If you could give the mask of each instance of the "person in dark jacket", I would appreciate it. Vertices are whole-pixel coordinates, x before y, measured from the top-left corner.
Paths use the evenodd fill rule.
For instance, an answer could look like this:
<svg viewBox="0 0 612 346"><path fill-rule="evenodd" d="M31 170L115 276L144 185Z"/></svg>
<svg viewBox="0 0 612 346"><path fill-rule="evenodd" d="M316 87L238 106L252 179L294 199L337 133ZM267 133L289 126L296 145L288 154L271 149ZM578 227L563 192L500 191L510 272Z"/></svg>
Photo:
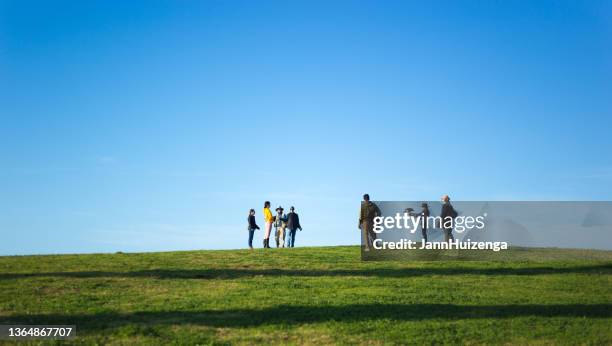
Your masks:
<svg viewBox="0 0 612 346"><path fill-rule="evenodd" d="M363 200L361 203L361 207L358 227L361 231L362 235L362 246L364 247L364 251L370 251L370 249L373 245L373 242L376 238L376 234L373 230L374 218L381 215L381 211L375 203L371 202L369 194L363 194Z"/></svg>
<svg viewBox="0 0 612 346"><path fill-rule="evenodd" d="M302 228L300 224L299 217L297 213L295 213L295 208L291 205L290 211L287 215L287 223L286 227L288 231L286 242L286 247L294 247L296 233L297 229L302 230Z"/></svg>
<svg viewBox="0 0 612 346"><path fill-rule="evenodd" d="M253 249L252 243L254 235L255 230L260 229L260 227L256 224L255 215L255 211L254 209L250 209L248 217L248 227L249 235L248 244L250 249Z"/></svg>
<svg viewBox="0 0 612 346"><path fill-rule="evenodd" d="M451 240L455 241L452 232L454 221L458 214L450 203L450 199L448 195L444 195L441 197L442 205L441 215L442 223L442 227L441 227L444 231L444 241L447 242Z"/></svg>
<svg viewBox="0 0 612 346"><path fill-rule="evenodd" d="M422 217L421 219L421 223L422 237L425 242L428 242L427 233L427 226L428 217L430 216L430 212L428 208L428 204L426 203L422 203L421 206L422 210L420 216Z"/></svg>

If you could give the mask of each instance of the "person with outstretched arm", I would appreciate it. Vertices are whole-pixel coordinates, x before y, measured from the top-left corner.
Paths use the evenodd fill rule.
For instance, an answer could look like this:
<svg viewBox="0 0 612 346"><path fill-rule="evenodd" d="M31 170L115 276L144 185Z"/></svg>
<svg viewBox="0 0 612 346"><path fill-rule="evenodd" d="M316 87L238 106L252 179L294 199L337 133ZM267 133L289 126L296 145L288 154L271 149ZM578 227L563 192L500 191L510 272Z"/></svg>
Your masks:
<svg viewBox="0 0 612 346"><path fill-rule="evenodd" d="M290 211L287 215L287 225L286 227L288 231L286 237L286 247L294 247L296 232L299 229L301 232L302 228L300 224L299 217L297 213L295 213L295 208L291 205Z"/></svg>
<svg viewBox="0 0 612 346"><path fill-rule="evenodd" d="M409 215L411 217L421 217L419 223L421 227L421 231L423 239L426 243L428 241L427 234L427 220L430 215L430 214L427 203L422 203L421 206L422 209L420 213L415 213L413 208L409 208L405 209L404 213Z"/></svg>
<svg viewBox="0 0 612 346"><path fill-rule="evenodd" d="M422 237L425 242L428 242L427 231L428 224L427 226L429 215L430 217L430 212L427 203L422 203L421 206L422 210L420 216L422 217L421 220L421 225Z"/></svg>

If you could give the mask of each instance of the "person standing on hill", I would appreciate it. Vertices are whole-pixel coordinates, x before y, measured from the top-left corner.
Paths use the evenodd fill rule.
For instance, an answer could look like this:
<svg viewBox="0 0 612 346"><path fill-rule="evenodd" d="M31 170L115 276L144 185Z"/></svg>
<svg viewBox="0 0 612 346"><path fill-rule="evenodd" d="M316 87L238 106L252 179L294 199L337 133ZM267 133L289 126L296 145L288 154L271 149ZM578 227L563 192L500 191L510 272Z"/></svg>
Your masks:
<svg viewBox="0 0 612 346"><path fill-rule="evenodd" d="M290 211L287 215L287 229L288 231L286 235L286 247L294 248L295 238L297 229L302 230L302 228L300 224L299 217L297 213L295 213L295 208L291 205Z"/></svg>
<svg viewBox="0 0 612 346"><path fill-rule="evenodd" d="M254 209L250 209L248 219L248 227L249 235L248 244L250 249L253 249L252 243L255 230L261 228L256 224L255 215L255 211Z"/></svg>
<svg viewBox="0 0 612 346"><path fill-rule="evenodd" d="M381 212L378 206L374 203L370 201L370 197L368 194L364 194L363 199L361 203L361 207L359 221L359 228L361 229L362 237L362 243L365 247L365 251L369 251L373 244L373 242L376 238L376 234L373 230L374 221L374 217L381 216Z"/></svg>
<svg viewBox="0 0 612 346"><path fill-rule="evenodd" d="M450 203L450 199L448 195L443 195L441 198L442 205L441 214L442 229L444 230L444 241L448 243L450 239L454 241L454 237L452 233L453 226L454 220L458 215L458 214Z"/></svg>
<svg viewBox="0 0 612 346"><path fill-rule="evenodd" d="M285 247L285 230L287 222L287 216L283 213L284 209L280 206L276 210L277 214L274 222L276 247Z"/></svg>
<svg viewBox="0 0 612 346"><path fill-rule="evenodd" d="M421 206L422 209L420 214L421 218L421 225L422 237L425 242L428 242L427 233L428 221L429 215L430 217L430 212L428 208L428 204L426 203L422 203Z"/></svg>
<svg viewBox="0 0 612 346"><path fill-rule="evenodd" d="M267 201L264 203L264 207L263 211L265 224L263 244L264 248L270 248L269 244L269 240L272 226L273 221L274 223L274 218L270 210L270 203L271 202Z"/></svg>

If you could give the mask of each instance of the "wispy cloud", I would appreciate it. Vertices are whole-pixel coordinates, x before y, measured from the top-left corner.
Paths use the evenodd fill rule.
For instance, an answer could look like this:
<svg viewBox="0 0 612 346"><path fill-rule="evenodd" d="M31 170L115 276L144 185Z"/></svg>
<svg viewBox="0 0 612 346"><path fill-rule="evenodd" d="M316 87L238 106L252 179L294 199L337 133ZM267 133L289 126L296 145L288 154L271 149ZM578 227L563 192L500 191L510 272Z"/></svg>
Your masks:
<svg viewBox="0 0 612 346"><path fill-rule="evenodd" d="M96 158L96 162L101 165L109 165L117 163L118 159L114 156L106 155L102 155L104 156L99 156Z"/></svg>

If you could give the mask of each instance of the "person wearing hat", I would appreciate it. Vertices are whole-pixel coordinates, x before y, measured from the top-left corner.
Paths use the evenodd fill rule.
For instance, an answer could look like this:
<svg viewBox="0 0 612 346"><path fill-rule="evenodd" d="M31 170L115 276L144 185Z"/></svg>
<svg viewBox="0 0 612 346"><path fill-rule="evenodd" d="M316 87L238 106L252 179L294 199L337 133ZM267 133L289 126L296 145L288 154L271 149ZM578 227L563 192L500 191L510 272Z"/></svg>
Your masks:
<svg viewBox="0 0 612 346"><path fill-rule="evenodd" d="M280 205L276 210L277 213L274 224L275 230L275 235L276 247L285 247L285 230L287 222L287 216L283 212L284 210Z"/></svg>
<svg viewBox="0 0 612 346"><path fill-rule="evenodd" d="M297 213L295 213L295 208L291 205L290 211L287 215L287 224L286 228L288 231L286 235L286 247L294 247L296 233L297 229L302 230L302 228L300 224L299 217Z"/></svg>

